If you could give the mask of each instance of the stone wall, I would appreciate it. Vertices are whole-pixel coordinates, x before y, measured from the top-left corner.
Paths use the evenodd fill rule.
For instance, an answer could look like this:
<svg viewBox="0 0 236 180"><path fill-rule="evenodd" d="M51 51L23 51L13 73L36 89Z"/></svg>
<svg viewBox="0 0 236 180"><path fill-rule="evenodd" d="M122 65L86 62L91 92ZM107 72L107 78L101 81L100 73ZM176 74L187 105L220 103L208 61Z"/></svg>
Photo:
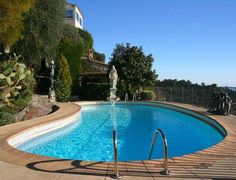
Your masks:
<svg viewBox="0 0 236 180"><path fill-rule="evenodd" d="M19 122L23 120L24 120L24 118L29 110L30 106L30 105L26 107L21 111L14 115L15 122Z"/></svg>

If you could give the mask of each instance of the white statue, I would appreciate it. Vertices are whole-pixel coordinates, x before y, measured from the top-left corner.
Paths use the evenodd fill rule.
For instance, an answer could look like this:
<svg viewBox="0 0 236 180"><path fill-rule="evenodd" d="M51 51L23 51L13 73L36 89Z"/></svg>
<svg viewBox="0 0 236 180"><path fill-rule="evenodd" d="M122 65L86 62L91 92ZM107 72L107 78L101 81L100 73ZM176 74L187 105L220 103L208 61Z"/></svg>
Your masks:
<svg viewBox="0 0 236 180"><path fill-rule="evenodd" d="M118 81L118 77L117 70L116 70L114 65L113 65L111 70L110 71L109 76L110 82L110 86L112 89L116 89L117 81Z"/></svg>

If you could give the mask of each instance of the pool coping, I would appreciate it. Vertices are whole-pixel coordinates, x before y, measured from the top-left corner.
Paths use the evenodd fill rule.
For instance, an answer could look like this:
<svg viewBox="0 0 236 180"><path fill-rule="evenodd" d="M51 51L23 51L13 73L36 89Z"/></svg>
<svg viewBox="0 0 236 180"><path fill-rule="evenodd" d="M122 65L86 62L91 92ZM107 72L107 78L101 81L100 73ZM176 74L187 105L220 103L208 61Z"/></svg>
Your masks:
<svg viewBox="0 0 236 180"><path fill-rule="evenodd" d="M80 111L80 106L73 103L67 103L65 104L58 104L59 110L52 114L42 117L18 123L0 127L0 176L6 179L22 176L26 179L40 179L44 178L57 179L79 178L78 177L98 179L109 179L113 172L113 162L100 162L82 161L64 160L46 157L23 152L12 147L7 142L8 138L18 133L34 127L44 125L48 123L74 115ZM216 145L204 150L199 151L195 153L169 159L169 168L172 174L166 178L229 178L236 177L236 135L235 131L236 127L236 116L227 116L211 115L206 113L206 109L185 104L173 103L163 103L192 110L199 113L207 116L215 120L224 127L227 132L225 139ZM124 178L130 179L140 177L150 179L156 179L163 176L159 174L162 169L162 160L154 160L150 161L141 161L119 162L120 171ZM11 172L18 172L16 174Z"/></svg>

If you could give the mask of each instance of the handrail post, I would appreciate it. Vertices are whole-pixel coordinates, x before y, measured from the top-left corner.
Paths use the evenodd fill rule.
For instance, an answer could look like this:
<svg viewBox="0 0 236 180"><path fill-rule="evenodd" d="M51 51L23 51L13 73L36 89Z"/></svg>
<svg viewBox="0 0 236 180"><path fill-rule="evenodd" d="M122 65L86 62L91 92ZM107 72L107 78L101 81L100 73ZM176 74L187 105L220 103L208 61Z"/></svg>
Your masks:
<svg viewBox="0 0 236 180"><path fill-rule="evenodd" d="M158 132L155 132L153 137L150 150L148 158L150 161L153 151L157 138Z"/></svg>
<svg viewBox="0 0 236 180"><path fill-rule="evenodd" d="M152 143L151 145L149 154L148 159L150 160L152 155L155 144L157 139L158 133L160 133L163 141L164 153L164 163L163 161L164 166L164 170L160 172L163 175L169 175L170 173L170 171L168 171L168 149L167 140L165 136L165 135L161 129L156 129L154 133L153 140L152 138Z"/></svg>
<svg viewBox="0 0 236 180"><path fill-rule="evenodd" d="M119 174L118 162L118 158L117 143L117 134L116 130L113 130L113 142L114 156L114 174L113 178L116 179L120 179L122 178Z"/></svg>

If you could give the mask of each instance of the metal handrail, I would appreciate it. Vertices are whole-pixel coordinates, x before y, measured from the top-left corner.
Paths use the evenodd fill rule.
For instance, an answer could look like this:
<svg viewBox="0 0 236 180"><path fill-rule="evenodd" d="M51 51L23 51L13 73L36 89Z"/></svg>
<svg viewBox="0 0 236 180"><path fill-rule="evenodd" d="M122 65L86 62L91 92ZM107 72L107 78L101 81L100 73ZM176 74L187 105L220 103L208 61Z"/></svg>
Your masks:
<svg viewBox="0 0 236 180"><path fill-rule="evenodd" d="M117 148L118 150L117 145L117 134L116 130L113 130L113 142L114 156L114 176L112 176L116 179L121 179L122 177L122 175L121 177L119 173L118 162L118 152Z"/></svg>
<svg viewBox="0 0 236 180"><path fill-rule="evenodd" d="M158 128L158 129L155 130L154 135L152 140L152 144L151 145L149 154L148 159L150 160L152 155L155 144L157 139L158 133L160 133L163 141L164 151L164 171L161 171L161 174L164 175L169 175L170 173L170 171L168 171L168 149L167 140L165 135L162 130Z"/></svg>

